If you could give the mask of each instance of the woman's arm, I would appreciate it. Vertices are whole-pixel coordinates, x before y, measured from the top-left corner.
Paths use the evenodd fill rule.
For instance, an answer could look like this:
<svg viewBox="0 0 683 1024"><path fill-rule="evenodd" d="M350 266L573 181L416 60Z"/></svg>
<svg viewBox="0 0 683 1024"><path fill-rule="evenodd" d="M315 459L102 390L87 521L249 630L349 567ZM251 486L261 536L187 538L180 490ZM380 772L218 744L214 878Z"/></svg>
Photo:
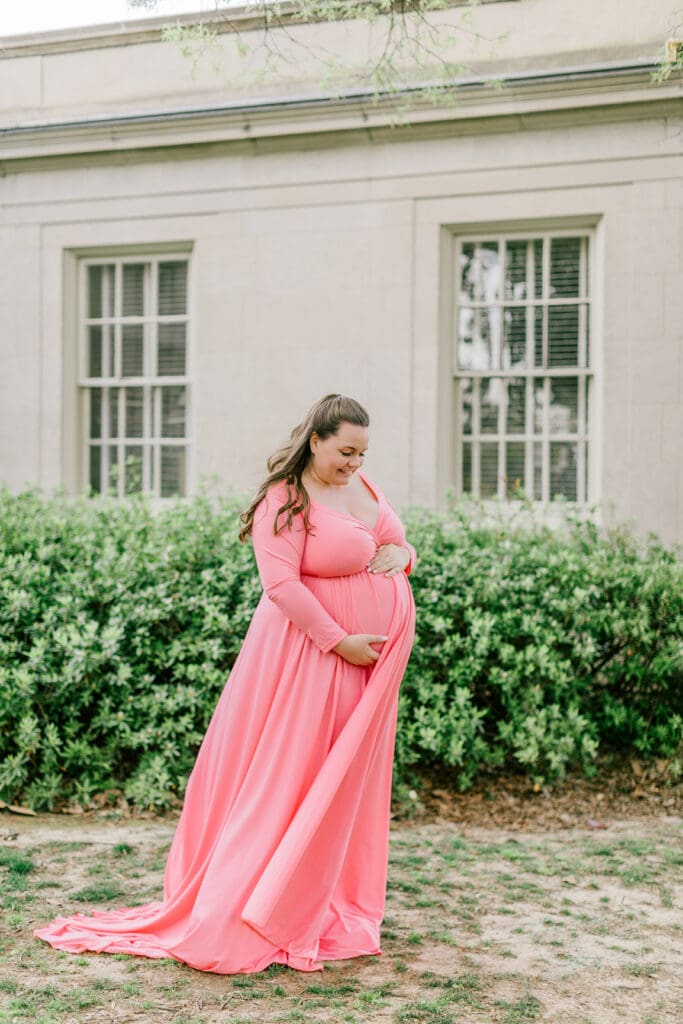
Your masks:
<svg viewBox="0 0 683 1024"><path fill-rule="evenodd" d="M260 577L265 592L271 601L324 652L329 652L347 635L346 631L332 618L309 589L301 582L300 569L306 535L301 515L294 517L291 529L285 527L275 536L273 532L275 514L285 501L285 488L275 485L270 490L256 511L253 524L252 539Z"/></svg>
<svg viewBox="0 0 683 1024"><path fill-rule="evenodd" d="M417 557L415 548L406 540L404 535L402 546L406 548L410 555L410 559L404 571L409 576L416 563Z"/></svg>

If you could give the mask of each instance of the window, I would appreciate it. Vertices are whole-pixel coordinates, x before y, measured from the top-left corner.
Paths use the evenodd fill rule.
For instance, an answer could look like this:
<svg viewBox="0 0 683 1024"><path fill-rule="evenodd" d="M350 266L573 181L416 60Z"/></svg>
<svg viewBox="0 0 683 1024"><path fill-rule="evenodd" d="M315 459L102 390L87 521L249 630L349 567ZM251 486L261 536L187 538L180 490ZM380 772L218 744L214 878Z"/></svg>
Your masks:
<svg viewBox="0 0 683 1024"><path fill-rule="evenodd" d="M591 236L573 231L456 239L458 286L455 369L458 491L484 498L526 496L543 502L561 496L572 502L588 501L591 384L589 264Z"/></svg>
<svg viewBox="0 0 683 1024"><path fill-rule="evenodd" d="M122 496L142 491L163 498L185 495L188 451L188 378L187 374L188 288L188 257L164 256L146 258L134 257L83 260L81 271L81 386L87 435L86 478L94 491Z"/></svg>

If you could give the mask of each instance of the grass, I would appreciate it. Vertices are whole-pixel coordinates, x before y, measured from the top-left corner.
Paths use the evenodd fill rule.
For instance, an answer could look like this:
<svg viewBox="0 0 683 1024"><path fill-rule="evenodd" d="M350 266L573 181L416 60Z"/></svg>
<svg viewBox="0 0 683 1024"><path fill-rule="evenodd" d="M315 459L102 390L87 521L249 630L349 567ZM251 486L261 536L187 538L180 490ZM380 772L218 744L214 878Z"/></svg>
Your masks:
<svg viewBox="0 0 683 1024"><path fill-rule="evenodd" d="M526 994L519 1000L513 1003L507 1003L503 1001L497 1001L496 1005L501 1007L505 1012L503 1019L504 1024L526 1024L537 1019L541 1006L539 1000L533 995Z"/></svg>
<svg viewBox="0 0 683 1024"><path fill-rule="evenodd" d="M71 898L79 902L96 904L97 903L107 903L123 895L124 891L117 885L105 882L85 887L71 894Z"/></svg>
<svg viewBox="0 0 683 1024"><path fill-rule="evenodd" d="M683 1006L667 988L675 971L666 958L682 941L677 921L683 902L683 864L680 827L661 826L658 834L632 836L616 829L597 836L575 831L514 837L490 831L461 836L453 826L404 827L392 833L386 913L382 929L382 956L327 963L323 974L301 974L277 964L258 974L226 976L203 974L172 960L147 960L126 955L60 954L32 937L32 928L56 914L83 912L84 906L131 905L159 896L166 846L156 838L115 844L57 841L0 846L0 1024L70 1024L74 1020L187 1024L305 1022L309 1024L527 1024L540 1020L564 985L564 1003L576 996L573 1019L583 1021L581 1006L592 1005L595 1020L612 1021L609 991L596 984L595 975L647 982L647 990L628 984L621 999L633 998L631 1017L658 1024L673 1024L683 1018Z"/></svg>

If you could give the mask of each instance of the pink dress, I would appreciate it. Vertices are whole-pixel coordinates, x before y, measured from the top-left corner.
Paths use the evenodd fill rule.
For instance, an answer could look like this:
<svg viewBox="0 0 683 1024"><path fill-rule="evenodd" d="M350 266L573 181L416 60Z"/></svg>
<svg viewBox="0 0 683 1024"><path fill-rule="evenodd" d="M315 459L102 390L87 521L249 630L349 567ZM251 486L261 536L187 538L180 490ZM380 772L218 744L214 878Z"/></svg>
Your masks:
<svg viewBox="0 0 683 1024"><path fill-rule="evenodd" d="M387 577L370 573L366 568L379 543L407 544L402 524L382 493L360 474L379 502L376 527L313 501L309 512L312 531L306 534L300 515L291 527L273 536L274 513L284 500L284 485L273 485L255 515L253 543L264 592L207 731L192 772L164 874L163 900L134 907L57 919L33 933L60 950L117 952L154 958L172 957L200 970L227 974L257 972L276 962L304 971L322 970L322 961L380 953L380 928L385 902L391 781L398 693L414 635L414 604L406 572ZM374 666L353 666L331 650L349 632L389 636Z"/></svg>

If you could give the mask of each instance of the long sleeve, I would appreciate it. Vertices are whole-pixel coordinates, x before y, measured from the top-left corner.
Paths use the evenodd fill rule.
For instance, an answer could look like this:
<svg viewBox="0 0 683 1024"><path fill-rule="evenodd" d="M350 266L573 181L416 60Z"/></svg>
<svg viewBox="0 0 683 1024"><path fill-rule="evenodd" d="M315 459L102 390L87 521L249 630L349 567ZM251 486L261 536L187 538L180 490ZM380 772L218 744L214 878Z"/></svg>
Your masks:
<svg viewBox="0 0 683 1024"><path fill-rule="evenodd" d="M410 575L411 572L415 565L417 560L417 556L416 551L412 544L407 541L404 535L404 539L401 545L408 549L410 553L410 560L405 570L406 575Z"/></svg>
<svg viewBox="0 0 683 1024"><path fill-rule="evenodd" d="M256 510L252 533L252 539L260 578L267 597L324 652L328 652L347 635L345 630L332 618L305 584L301 581L300 568L306 534L301 517L297 516L290 530L285 526L276 536L273 532L273 525L276 512L283 503L285 491L283 486L274 485Z"/></svg>

